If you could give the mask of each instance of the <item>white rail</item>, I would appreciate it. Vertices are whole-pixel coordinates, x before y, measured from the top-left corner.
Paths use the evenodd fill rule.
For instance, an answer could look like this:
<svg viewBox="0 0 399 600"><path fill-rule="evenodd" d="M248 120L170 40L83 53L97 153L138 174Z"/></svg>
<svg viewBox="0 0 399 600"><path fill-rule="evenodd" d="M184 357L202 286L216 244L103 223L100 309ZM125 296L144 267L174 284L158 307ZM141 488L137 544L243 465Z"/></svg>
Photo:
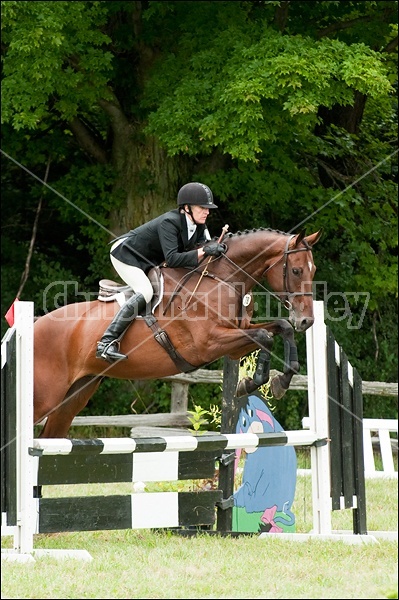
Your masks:
<svg viewBox="0 0 399 600"><path fill-rule="evenodd" d="M398 446L398 421L395 419L379 419L363 418L363 442L364 456L365 478L398 478L398 472L395 467L394 454L397 450ZM302 418L302 425L304 429L309 429L310 423L309 417ZM379 452L382 462L382 470L377 469L376 460ZM391 433L396 433L395 437L391 437ZM307 472L304 468L302 471Z"/></svg>

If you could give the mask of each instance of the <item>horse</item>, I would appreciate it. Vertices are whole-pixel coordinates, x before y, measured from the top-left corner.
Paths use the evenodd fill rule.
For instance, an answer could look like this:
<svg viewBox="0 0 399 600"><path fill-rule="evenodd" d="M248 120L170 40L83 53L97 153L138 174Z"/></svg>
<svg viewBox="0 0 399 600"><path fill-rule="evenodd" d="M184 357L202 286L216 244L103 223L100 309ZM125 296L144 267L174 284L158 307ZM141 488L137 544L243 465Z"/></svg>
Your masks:
<svg viewBox="0 0 399 600"><path fill-rule="evenodd" d="M219 257L209 257L194 269L170 268L165 264L152 269L158 272L156 302L134 320L120 341L120 349L129 359L111 364L96 357L96 344L119 308L117 301L88 300L65 305L50 311L36 319L34 326L34 424L45 423L40 437L55 438L66 437L74 417L82 411L105 377L134 380L157 379L197 369L226 356L236 360L260 348L254 376L242 379L237 386L236 397L253 392L269 380L270 356L274 335L281 335L284 341L284 371L271 380L271 389L275 398L283 397L292 378L300 369L293 331L303 332L314 323L312 282L316 269L311 250L320 237L321 231L306 236L305 232L291 234L271 229L262 228L225 234L223 240L226 252ZM252 290L257 285L263 286L262 280L272 289L267 292L278 299L289 312L289 319L278 318L262 323L251 323L254 309ZM116 290L126 290L127 286L115 284Z"/></svg>

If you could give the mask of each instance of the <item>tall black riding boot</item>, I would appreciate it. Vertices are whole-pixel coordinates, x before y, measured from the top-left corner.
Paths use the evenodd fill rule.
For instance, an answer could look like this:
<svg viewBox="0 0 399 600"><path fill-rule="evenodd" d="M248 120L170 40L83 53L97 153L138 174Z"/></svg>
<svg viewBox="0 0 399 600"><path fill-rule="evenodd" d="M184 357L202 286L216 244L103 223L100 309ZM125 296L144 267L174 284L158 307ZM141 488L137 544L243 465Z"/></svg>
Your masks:
<svg viewBox="0 0 399 600"><path fill-rule="evenodd" d="M105 332L101 339L98 343L97 348L96 357L101 358L111 363L117 360L124 360L129 357L119 352L119 342L121 337L131 323L137 316L141 310L146 306L146 300L142 294L134 294L120 309Z"/></svg>

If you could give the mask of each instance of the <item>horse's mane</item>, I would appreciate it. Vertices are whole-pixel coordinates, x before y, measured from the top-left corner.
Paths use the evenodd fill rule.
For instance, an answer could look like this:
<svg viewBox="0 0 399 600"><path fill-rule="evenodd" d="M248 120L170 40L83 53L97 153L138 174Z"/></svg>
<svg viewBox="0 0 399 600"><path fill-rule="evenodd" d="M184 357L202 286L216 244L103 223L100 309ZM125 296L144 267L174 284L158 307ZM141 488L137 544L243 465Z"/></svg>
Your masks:
<svg viewBox="0 0 399 600"><path fill-rule="evenodd" d="M283 235L288 236L292 234L269 228L259 227L261 228L247 229L243 230L245 231L238 231L234 233L230 232L226 235L226 238L232 238L250 234L264 231L272 233L275 233L279 235Z"/></svg>

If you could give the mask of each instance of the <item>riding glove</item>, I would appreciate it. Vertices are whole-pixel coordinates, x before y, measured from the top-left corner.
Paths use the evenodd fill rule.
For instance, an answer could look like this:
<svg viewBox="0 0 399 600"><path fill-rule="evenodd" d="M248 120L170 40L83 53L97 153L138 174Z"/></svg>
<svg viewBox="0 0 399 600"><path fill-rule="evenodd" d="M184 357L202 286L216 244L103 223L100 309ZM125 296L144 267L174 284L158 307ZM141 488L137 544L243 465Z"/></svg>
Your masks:
<svg viewBox="0 0 399 600"><path fill-rule="evenodd" d="M204 252L206 257L207 256L213 256L217 257L223 254L227 251L227 246L224 244L213 242L214 243L210 243L203 247Z"/></svg>

